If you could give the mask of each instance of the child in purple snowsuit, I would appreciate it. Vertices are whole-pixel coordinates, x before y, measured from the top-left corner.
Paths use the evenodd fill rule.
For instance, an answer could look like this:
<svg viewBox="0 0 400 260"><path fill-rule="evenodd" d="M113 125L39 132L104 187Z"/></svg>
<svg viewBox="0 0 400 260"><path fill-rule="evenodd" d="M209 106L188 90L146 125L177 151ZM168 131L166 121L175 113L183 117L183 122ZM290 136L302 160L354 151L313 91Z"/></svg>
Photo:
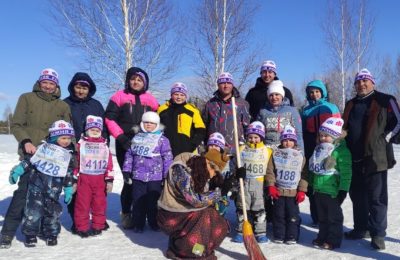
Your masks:
<svg viewBox="0 0 400 260"><path fill-rule="evenodd" d="M167 175L169 167L173 161L173 157L169 140L163 135L162 128L158 114L154 112L147 112L142 115L142 120L140 124L141 131L132 139L132 145L125 155L125 160L123 166L123 174L125 181L131 182L133 186L132 192L133 198L133 211L134 231L138 233L143 233L147 215L148 223L152 230L159 231L159 227L156 220L157 212L157 202L162 189L162 184Z"/></svg>

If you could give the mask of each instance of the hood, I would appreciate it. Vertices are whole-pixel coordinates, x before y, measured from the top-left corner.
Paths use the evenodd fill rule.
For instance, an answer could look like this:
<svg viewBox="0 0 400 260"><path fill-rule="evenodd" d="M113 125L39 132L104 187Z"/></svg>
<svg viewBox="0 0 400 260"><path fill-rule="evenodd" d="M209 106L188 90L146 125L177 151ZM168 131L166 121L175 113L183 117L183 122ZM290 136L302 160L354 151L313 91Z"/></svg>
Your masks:
<svg viewBox="0 0 400 260"><path fill-rule="evenodd" d="M36 81L33 87L32 93L33 92L37 93L40 97L46 100L50 100L59 99L61 96L61 90L58 84L56 90L54 93L50 94L45 93L40 89L40 85L39 81Z"/></svg>
<svg viewBox="0 0 400 260"><path fill-rule="evenodd" d="M310 104L315 103L315 102L311 100L308 94L308 89L312 87L313 88L318 88L321 92L321 100L326 101L327 101L327 89L324 83L320 80L316 80L309 82L306 87L307 99Z"/></svg>
<svg viewBox="0 0 400 260"><path fill-rule="evenodd" d="M70 82L68 86L68 90L71 98L75 98L74 90L73 88L75 84L76 81L81 80L86 81L90 84L89 88L89 92L87 98L85 99L90 99L96 92L96 86L94 82L88 74L83 72L77 72L73 77Z"/></svg>
<svg viewBox="0 0 400 260"><path fill-rule="evenodd" d="M129 81L131 77L135 74L139 72L143 74L144 74L146 81L146 85L145 83L143 91L140 92L143 93L147 91L149 87L149 78L147 73L142 69L138 67L132 67L130 68L129 68L126 74L125 86L125 90L128 90L129 86Z"/></svg>

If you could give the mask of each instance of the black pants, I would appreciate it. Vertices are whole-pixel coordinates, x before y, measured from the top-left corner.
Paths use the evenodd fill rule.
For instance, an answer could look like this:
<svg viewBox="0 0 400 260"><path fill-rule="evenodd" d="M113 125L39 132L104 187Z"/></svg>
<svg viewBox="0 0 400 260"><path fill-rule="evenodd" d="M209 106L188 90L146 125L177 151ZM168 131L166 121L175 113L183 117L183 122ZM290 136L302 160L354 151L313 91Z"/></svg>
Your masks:
<svg viewBox="0 0 400 260"><path fill-rule="evenodd" d="M273 210L273 229L274 239L285 240L298 240L300 228L301 220L299 213L299 207L296 201L295 197L286 197L282 196L275 200L274 199Z"/></svg>
<svg viewBox="0 0 400 260"><path fill-rule="evenodd" d="M127 184L124 182L122 190L120 196L121 205L122 213L124 214L128 214L132 212L132 199L133 201L132 194L132 185ZM125 156L126 150L119 144L117 140L116 141L116 155L119 166L122 172Z"/></svg>
<svg viewBox="0 0 400 260"><path fill-rule="evenodd" d="M28 188L29 179L29 175L31 174L30 170L25 173L25 174L21 176L19 181L17 190L14 191L12 199L6 214L1 232L1 234L9 236L14 237L24 215L24 210L26 203L26 199Z"/></svg>
<svg viewBox="0 0 400 260"><path fill-rule="evenodd" d="M135 226L139 228L143 228L147 217L148 222L151 227L157 227L157 222L156 218L157 216L157 202L160 196L162 187L161 188L162 181L154 181L144 182L137 180L133 180L133 195L133 217Z"/></svg>
<svg viewBox="0 0 400 260"><path fill-rule="evenodd" d="M310 206L310 213L313 223L318 223L318 215L317 211L316 206L314 195L314 191L312 186L308 186L307 197L308 195Z"/></svg>
<svg viewBox="0 0 400 260"><path fill-rule="evenodd" d="M352 181L349 194L353 205L353 210L354 230L358 232L362 233L368 230L370 231L371 236L379 236L383 237L386 236L387 220L388 193L387 184L387 171L383 171L374 173L366 174L362 173L362 168L354 164L353 167Z"/></svg>
<svg viewBox="0 0 400 260"><path fill-rule="evenodd" d="M72 197L72 198L71 202L67 205L68 212L70 215L72 221L72 225L75 226L74 221L74 214L75 204L76 196L76 192L75 192Z"/></svg>
<svg viewBox="0 0 400 260"><path fill-rule="evenodd" d="M320 242L325 242L331 244L336 248L340 247L342 241L343 231L343 214L337 198L332 198L331 195L316 192L314 195L315 200L319 219L319 232L317 238Z"/></svg>

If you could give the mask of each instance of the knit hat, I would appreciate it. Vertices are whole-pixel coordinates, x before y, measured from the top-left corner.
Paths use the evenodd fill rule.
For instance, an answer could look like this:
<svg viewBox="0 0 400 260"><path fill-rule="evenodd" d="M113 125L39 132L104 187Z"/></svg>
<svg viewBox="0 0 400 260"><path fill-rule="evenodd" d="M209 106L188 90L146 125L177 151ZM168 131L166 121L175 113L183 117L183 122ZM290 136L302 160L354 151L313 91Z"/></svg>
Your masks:
<svg viewBox="0 0 400 260"><path fill-rule="evenodd" d="M181 82L175 82L172 86L171 91L170 89L170 93L171 95L177 92L184 94L187 98L188 94L188 90L185 84Z"/></svg>
<svg viewBox="0 0 400 260"><path fill-rule="evenodd" d="M319 129L319 133L325 133L329 135L335 139L339 137L340 137L341 133L342 133L342 129L344 122L341 118L329 117L331 118L326 119Z"/></svg>
<svg viewBox="0 0 400 260"><path fill-rule="evenodd" d="M253 121L247 128L247 135L252 134L257 134L263 138L265 138L265 128L263 124L259 121Z"/></svg>
<svg viewBox="0 0 400 260"><path fill-rule="evenodd" d="M53 137L64 136L68 136L75 137L74 130L71 124L63 120L59 120L55 122L54 122L50 128L49 129L49 134L50 138Z"/></svg>
<svg viewBox="0 0 400 260"><path fill-rule="evenodd" d="M85 131L92 128L97 128L101 130L102 132L103 128L103 119L100 117L95 116L91 115L88 115L86 119Z"/></svg>
<svg viewBox="0 0 400 260"><path fill-rule="evenodd" d="M260 74L264 71L272 71L276 74L277 74L276 67L277 69L275 62L271 60L266 60L268 61L264 61L260 69Z"/></svg>
<svg viewBox="0 0 400 260"><path fill-rule="evenodd" d="M280 80L273 80L268 87L267 94L269 97L272 93L276 93L282 95L282 97L285 97L285 92L283 86L283 82Z"/></svg>
<svg viewBox="0 0 400 260"><path fill-rule="evenodd" d="M160 119L159 115L155 112L151 111L147 111L149 112L145 112L142 116L142 119L140 125L142 131L147 132L144 128L144 122L148 122L157 124L156 128L152 131L154 132L158 130L160 126Z"/></svg>
<svg viewBox="0 0 400 260"><path fill-rule="evenodd" d="M224 152L225 153L222 153L214 149L210 149L204 156L204 157L218 166L220 172L224 169L226 165L229 160L229 156Z"/></svg>
<svg viewBox="0 0 400 260"><path fill-rule="evenodd" d="M45 68L47 69L42 70L38 81L40 82L44 80L48 80L53 82L57 85L59 85L59 81L58 74L54 69L50 68Z"/></svg>
<svg viewBox="0 0 400 260"><path fill-rule="evenodd" d="M225 140L224 136L220 133L218 132L214 132L214 133L210 135L208 140L207 142L207 146L211 145L215 145L219 147L223 150L225 147Z"/></svg>
<svg viewBox="0 0 400 260"><path fill-rule="evenodd" d="M286 140L289 139L295 141L297 144L297 136L295 128L290 125L286 125L281 133L280 137L280 141Z"/></svg>
<svg viewBox="0 0 400 260"><path fill-rule="evenodd" d="M355 83L360 80L366 79L370 80L373 84L375 84L375 80L374 78L368 69L364 68L360 70L356 75L354 83Z"/></svg>
<svg viewBox="0 0 400 260"><path fill-rule="evenodd" d="M231 83L233 86L234 84L233 78L231 74L227 72L223 72L218 76L217 83L217 84L226 83Z"/></svg>

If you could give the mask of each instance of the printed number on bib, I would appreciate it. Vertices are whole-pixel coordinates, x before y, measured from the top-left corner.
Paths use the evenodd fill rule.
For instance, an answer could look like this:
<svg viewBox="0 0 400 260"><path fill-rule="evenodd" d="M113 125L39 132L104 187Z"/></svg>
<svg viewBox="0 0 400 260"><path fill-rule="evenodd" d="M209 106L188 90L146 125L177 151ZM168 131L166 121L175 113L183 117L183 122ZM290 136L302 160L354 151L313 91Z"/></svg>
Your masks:
<svg viewBox="0 0 400 260"><path fill-rule="evenodd" d="M288 180L293 181L295 180L296 176L296 172L294 171L288 171L280 170L278 173L278 179L288 181Z"/></svg>
<svg viewBox="0 0 400 260"><path fill-rule="evenodd" d="M132 151L136 154L144 156L150 155L150 147L146 147L141 145L135 145L132 147Z"/></svg>
<svg viewBox="0 0 400 260"><path fill-rule="evenodd" d="M109 163L105 160L88 160L85 165L86 168L90 170L96 170L100 169L105 170L107 169L107 164Z"/></svg>
<svg viewBox="0 0 400 260"><path fill-rule="evenodd" d="M311 163L309 167L310 170L314 172L322 172L326 170L323 163Z"/></svg>
<svg viewBox="0 0 400 260"><path fill-rule="evenodd" d="M264 169L263 164L250 164L252 163L246 164L245 162L244 167L245 168L247 173L254 174L260 174L264 173Z"/></svg>
<svg viewBox="0 0 400 260"><path fill-rule="evenodd" d="M39 160L33 164L40 172L45 173L49 175L58 176L59 174L60 167L59 166L55 166L53 163Z"/></svg>

